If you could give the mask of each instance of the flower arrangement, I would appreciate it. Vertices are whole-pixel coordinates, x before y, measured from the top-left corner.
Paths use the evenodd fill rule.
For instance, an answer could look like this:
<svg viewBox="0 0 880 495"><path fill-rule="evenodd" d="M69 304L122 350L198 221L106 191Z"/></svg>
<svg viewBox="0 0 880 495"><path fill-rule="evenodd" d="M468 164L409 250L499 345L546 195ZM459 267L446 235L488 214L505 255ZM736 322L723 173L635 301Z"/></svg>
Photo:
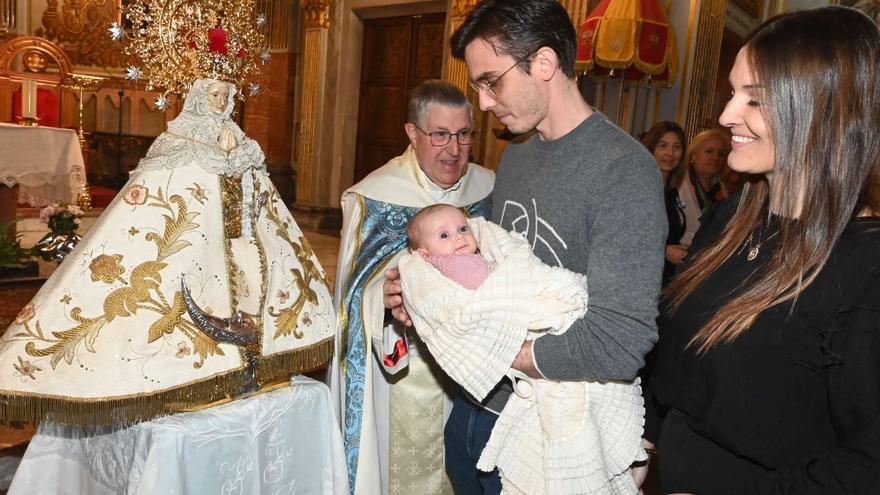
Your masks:
<svg viewBox="0 0 880 495"><path fill-rule="evenodd" d="M83 214L81 207L74 205L64 205L52 204L40 209L40 219L48 225L50 232L45 235L32 249L33 254L47 261L61 261L75 246L81 238L76 233L79 223L79 219Z"/></svg>
<svg viewBox="0 0 880 495"><path fill-rule="evenodd" d="M79 219L83 214L83 210L78 205L65 205L51 204L41 209L39 216L41 221L47 224L52 233L66 235L73 234L79 226Z"/></svg>

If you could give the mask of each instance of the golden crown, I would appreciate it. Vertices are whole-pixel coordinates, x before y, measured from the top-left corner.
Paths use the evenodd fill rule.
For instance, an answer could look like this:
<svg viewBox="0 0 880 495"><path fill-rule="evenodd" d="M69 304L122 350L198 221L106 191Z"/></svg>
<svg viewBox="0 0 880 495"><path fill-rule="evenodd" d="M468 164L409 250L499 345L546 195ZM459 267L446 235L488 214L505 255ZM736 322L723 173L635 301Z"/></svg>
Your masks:
<svg viewBox="0 0 880 495"><path fill-rule="evenodd" d="M126 42L125 53L136 58L140 65L127 67L127 78L134 80L146 79L148 89L163 88L167 92L186 93L195 79L206 78L228 81L239 88L238 95L243 98L247 83L258 71L258 62L265 64L269 56L261 29L265 23L265 16L255 14L255 0L134 0L124 8L123 13L127 22L125 26L114 23L110 28L111 37ZM249 94L254 95L259 91L259 86L251 83L247 88ZM157 107L164 108L166 102L163 94L156 102Z"/></svg>

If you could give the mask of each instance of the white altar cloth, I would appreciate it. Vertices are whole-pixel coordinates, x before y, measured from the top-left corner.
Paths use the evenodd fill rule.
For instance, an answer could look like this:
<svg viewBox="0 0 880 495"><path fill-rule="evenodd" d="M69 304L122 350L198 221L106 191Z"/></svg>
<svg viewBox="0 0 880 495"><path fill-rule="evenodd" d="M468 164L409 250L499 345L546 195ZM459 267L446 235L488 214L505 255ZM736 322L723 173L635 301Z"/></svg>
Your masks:
<svg viewBox="0 0 880 495"><path fill-rule="evenodd" d="M30 443L9 489L9 494L49 495L171 494L294 494L348 495L348 485L342 440L331 405L329 390L325 384L297 375L288 387L203 410L164 417L106 434L72 438L72 429L44 421Z"/></svg>
<svg viewBox="0 0 880 495"><path fill-rule="evenodd" d="M76 131L69 129L46 127L32 127L0 123L0 183L10 187L19 185L19 201L34 206L43 206L50 203L63 203L74 204L85 183L85 172L83 156Z"/></svg>

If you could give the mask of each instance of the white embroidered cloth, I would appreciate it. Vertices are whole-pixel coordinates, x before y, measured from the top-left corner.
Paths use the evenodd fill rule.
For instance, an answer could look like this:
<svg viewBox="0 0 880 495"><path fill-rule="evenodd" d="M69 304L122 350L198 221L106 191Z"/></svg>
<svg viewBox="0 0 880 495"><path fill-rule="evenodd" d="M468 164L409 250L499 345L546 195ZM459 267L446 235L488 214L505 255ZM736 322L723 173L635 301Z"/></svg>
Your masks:
<svg viewBox="0 0 880 495"><path fill-rule="evenodd" d="M9 490L10 495L88 495L258 494L295 493L329 495L349 494L341 435L334 420L329 391L325 384L297 375L287 387L208 409L165 417L101 435L74 436L76 430L47 422L42 423L27 449Z"/></svg>
<svg viewBox="0 0 880 495"><path fill-rule="evenodd" d="M84 161L77 134L74 130L49 127L28 127L17 125L0 123L0 156L4 157L0 163L0 183L10 187L19 185L19 201L36 207L54 203L67 203L74 204L85 183L85 174Z"/></svg>

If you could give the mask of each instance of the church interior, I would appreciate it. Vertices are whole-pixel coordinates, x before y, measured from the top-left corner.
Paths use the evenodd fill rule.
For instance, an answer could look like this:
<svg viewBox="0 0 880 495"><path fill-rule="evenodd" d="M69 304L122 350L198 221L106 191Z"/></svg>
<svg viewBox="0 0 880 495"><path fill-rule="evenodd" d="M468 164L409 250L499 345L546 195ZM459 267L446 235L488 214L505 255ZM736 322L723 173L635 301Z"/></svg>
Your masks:
<svg viewBox="0 0 880 495"><path fill-rule="evenodd" d="M263 150L270 179L298 223L332 282L335 275L342 221L340 198L343 192L403 150L408 143L403 127L409 90L428 79L443 79L462 89L475 104L475 122L480 131L472 149L472 161L496 170L506 144L514 138L490 112L480 112L463 61L451 57L448 40L477 0L255 0L263 40L260 65L244 99L236 102L233 119ZM150 85L121 41L136 28L121 14L132 0L5 0L0 3L0 277L0 328L5 329L63 261L68 238L85 236L108 205L115 200L154 140L183 109L183 97ZM827 5L828 0L561 0L581 40L590 39L593 51L578 52L578 86L589 103L639 140L655 122L669 120L680 123L689 137L714 126L731 90L727 76L745 36L763 20L783 12ZM36 426L19 424L0 429L0 493L5 493ZM77 223L66 230L47 221L52 206L72 212ZM597 20L622 12L636 16L616 31ZM832 2L854 5L878 19L880 3L872 0ZM155 9L204 1L154 0Z"/></svg>

